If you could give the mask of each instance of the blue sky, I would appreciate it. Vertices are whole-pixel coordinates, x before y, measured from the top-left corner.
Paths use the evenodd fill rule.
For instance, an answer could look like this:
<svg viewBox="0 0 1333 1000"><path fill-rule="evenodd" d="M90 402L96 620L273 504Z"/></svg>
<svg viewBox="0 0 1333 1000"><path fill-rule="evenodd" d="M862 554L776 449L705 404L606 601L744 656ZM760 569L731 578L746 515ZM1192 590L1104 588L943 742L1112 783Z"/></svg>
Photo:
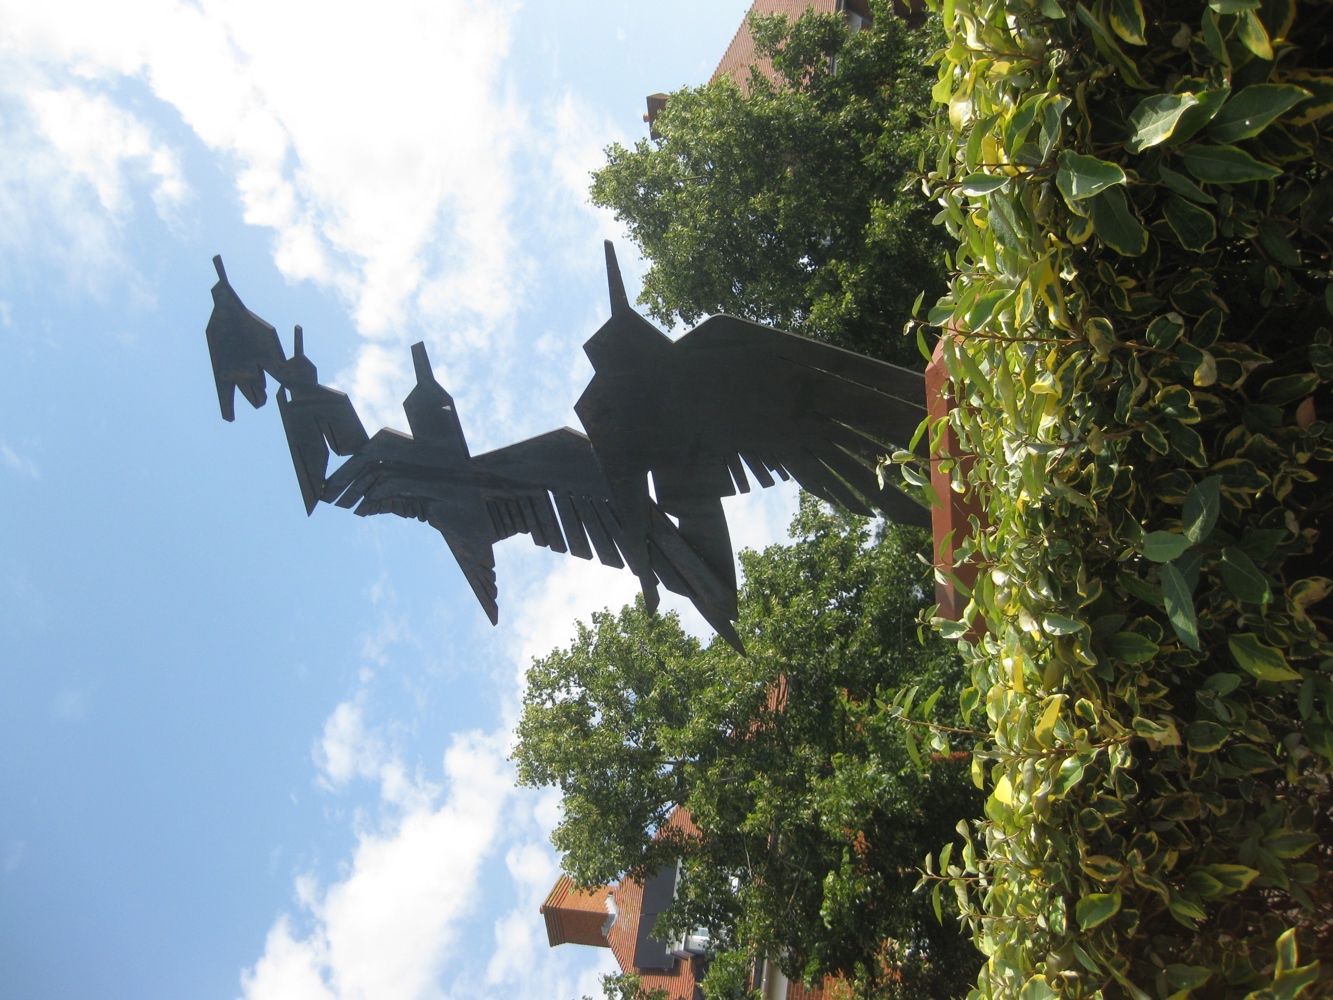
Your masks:
<svg viewBox="0 0 1333 1000"><path fill-rule="evenodd" d="M567 639L575 619L633 597L634 578L511 540L497 548L501 625L491 629L438 536L423 525L388 517L361 519L325 505L306 518L274 408L220 420L204 340L216 252L246 303L289 337L298 322L323 380L350 392L368 428L406 425L398 405L411 384L408 344L424 339L476 453L576 421L571 406L590 374L579 347L607 315L600 240L617 238L632 293L642 268L611 217L586 205L586 181L608 143L640 138L644 95L706 80L748 7L748 0L587 0L539 3L399 0L374 4L243 0L0 1L0 492L8 512L0 533L0 996L19 998L325 1000L508 997L572 1000L595 989L608 954L546 944L537 908L558 872L546 837L559 812L552 795L514 790L507 755L526 663ZM739 545L778 540L795 498L786 492L730 507Z"/></svg>

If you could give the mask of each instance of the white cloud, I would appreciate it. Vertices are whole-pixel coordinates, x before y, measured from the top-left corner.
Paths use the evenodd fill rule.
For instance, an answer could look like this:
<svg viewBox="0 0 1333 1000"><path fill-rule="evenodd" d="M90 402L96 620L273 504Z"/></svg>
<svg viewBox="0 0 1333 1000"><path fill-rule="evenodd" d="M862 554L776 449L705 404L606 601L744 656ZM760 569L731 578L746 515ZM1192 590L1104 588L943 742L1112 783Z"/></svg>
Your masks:
<svg viewBox="0 0 1333 1000"><path fill-rule="evenodd" d="M494 948L484 973L484 994L565 999L585 995L600 995L595 976L615 970L615 961L609 950L597 950L571 945L551 949L547 939L545 922L538 909L560 875L558 858L545 837L558 811L558 793L550 789L536 790L524 789L516 795L510 810L510 830L515 842L506 853L505 862L512 886L512 907L493 922Z"/></svg>
<svg viewBox="0 0 1333 1000"><path fill-rule="evenodd" d="M197 139L232 180L244 221L271 231L274 263L288 279L316 281L344 302L364 340L349 361L325 360L325 379L350 391L367 425L401 425L400 401L412 384L406 345L424 338L466 413L491 417L475 434L479 442L503 443L515 420L532 419L532 405L516 385L538 377L559 409L573 400L567 373L585 369L577 345L601 322L561 329L545 343L553 362L536 365L515 349L517 317L528 301L539 254L558 283L541 295L560 295L571 276L582 282L598 268L599 238L621 234L610 214L585 205L589 171L600 163L602 145L623 135L568 92L526 109L516 102L507 54L518 0L387 0L371 9L350 0L142 0L110 5L89 0L0 0L0 135L8 154L0 169L0 216L18 218L0 246L19 258L31 244L23 230L39 229L74 282L105 287L107 269L127 269L118 226L132 213L144 185L168 222L188 195L182 153ZM29 123L3 110L5 101L28 108ZM282 328L290 317L268 316Z"/></svg>
<svg viewBox="0 0 1333 1000"><path fill-rule="evenodd" d="M419 804L407 810L386 832L361 832L348 875L321 891L311 878L298 881L298 900L311 918L312 928L304 938L294 935L290 917L279 917L268 935L263 956L241 976L244 1000L415 1000L440 996L439 978L456 945L461 924L470 918L478 900L478 877L483 862L496 849L501 813L512 792L512 774L505 759L503 740L473 731L455 736L444 756L444 798L442 803ZM359 722L343 727L356 732Z"/></svg>
<svg viewBox="0 0 1333 1000"><path fill-rule="evenodd" d="M616 571L593 560L582 560L540 551L508 551L497 549L497 575L512 582L514 612L508 612L510 643L519 672L515 691L521 691L527 667L534 657L543 656L560 646L568 645L575 635L575 623L579 620L588 621L592 613L608 607L616 610L633 600L639 591L638 580L627 570ZM516 714L509 724L517 723Z"/></svg>
<svg viewBox="0 0 1333 1000"><path fill-rule="evenodd" d="M318 939L297 940L293 935L290 920L285 916L277 921L268 934L263 955L253 968L242 975L244 997L258 1000L337 1000L325 981L325 971L328 965L327 946Z"/></svg>
<svg viewBox="0 0 1333 1000"><path fill-rule="evenodd" d="M99 295L117 275L117 227L86 180L70 170L59 152L42 133L19 85L22 75L0 58L0 139L7 153L0 161L0 272L27 269L36 261L54 263L70 282L84 292Z"/></svg>
<svg viewBox="0 0 1333 1000"><path fill-rule="evenodd" d="M323 887L310 875L297 880L296 899L311 927L301 936L288 915L274 922L259 961L243 975L244 1000L408 1000L499 995L527 998L599 995L597 976L615 967L610 952L576 947L549 948L539 907L559 873L558 860L546 837L558 818L558 794L552 789L515 789L508 760L526 666L531 659L571 640L575 621L602 607L616 608L633 598L638 584L630 574L515 543L499 549L501 576L509 582L506 617L514 666L501 699L503 726L488 734L473 732L455 738L446 757L442 786L412 775L383 732L368 722L369 689L338 705L328 717L314 754L325 787L341 791L357 780L378 782L381 819L379 827L364 825L346 875ZM790 514L793 492L771 491L728 502L738 544L765 544L779 537ZM388 582L381 580L369 596L380 615L395 605ZM489 921L491 946L478 945L478 921ZM710 634L687 605L681 615L702 635ZM491 863L503 857L503 871Z"/></svg>
<svg viewBox="0 0 1333 1000"><path fill-rule="evenodd" d="M353 360L331 380L350 390L367 425L403 425L400 402L412 379L406 344L427 339L442 382L458 395L465 426L475 442L512 440L507 433L536 408L572 405L583 361L577 345L606 317L604 292L586 312L587 324L541 330L537 350L515 351L515 318L532 292L533 250L519 240L516 217L552 263L553 285L600 268L600 237L620 234L611 217L582 207L588 171L601 162L601 146L619 136L570 95L525 112L508 96L505 57L517 0L389 0L373 6L324 0L139 0L116 4L86 0L0 0L0 137L8 151L0 163L0 254L11 257L44 240L71 274L94 276L115 258L122 225L147 196L168 220L188 200L187 153L197 138L231 179L246 223L271 230L274 262L289 281L312 280L341 298L363 336ZM344 792L356 781L375 783L380 801L372 824L358 821L357 846L344 872L322 883L312 875L297 879L295 912L274 921L261 956L241 979L246 1000L407 1000L444 995L575 996L595 992L594 971L607 956L546 947L538 906L556 875L555 857L545 839L556 812L551 792L514 791L507 753L524 670L531 658L570 641L574 619L632 600L638 584L630 574L532 549L519 540L498 548L506 624L518 669L503 680L504 729L456 735L445 755L442 782L405 764L393 731L371 724L365 686L407 645L419 645L387 601L363 641L362 691L334 708L313 747L318 779L329 791ZM460 956L462 927L478 919L494 925L496 954ZM0 460L20 473L35 467L0 442ZM481 888L483 868L501 857L505 870ZM770 527L767 513L746 517L743 524ZM622 250L622 265L632 282L636 264ZM739 541L750 541L750 530L732 521Z"/></svg>
<svg viewBox="0 0 1333 1000"><path fill-rule="evenodd" d="M26 94L37 128L55 149L69 172L92 187L104 211L114 220L123 220L132 206L127 175L132 171L142 171L152 179L152 198L162 218L170 220L189 193L176 153L155 137L148 127L128 112L112 104L103 94L89 93L75 86L36 89Z"/></svg>
<svg viewBox="0 0 1333 1000"><path fill-rule="evenodd" d="M387 740L378 732L366 726L364 718L364 689L356 700L340 703L326 720L322 737L316 744L312 755L320 772L318 781L328 790L341 790L356 778L379 781L381 801L406 812L428 809L440 789L419 775L411 772L400 756L391 751Z"/></svg>
<svg viewBox="0 0 1333 1000"><path fill-rule="evenodd" d="M32 460L18 453L5 442L0 440L0 459L13 470L24 476L35 480L41 478L41 472Z"/></svg>
<svg viewBox="0 0 1333 1000"><path fill-rule="evenodd" d="M102 214L114 219L126 213L136 173L146 174L163 211L185 195L178 154L158 141L115 95L148 89L147 109L184 123L232 175L245 221L273 230L274 261L289 279L319 281L345 300L362 334L389 347L406 345L421 327L452 352L481 351L512 318L522 293L513 271L522 262L511 221L519 115L507 95L502 71L516 0L390 0L374 5L323 0L147 0L111 5L84 0L0 0L0 47L11 66L0 80L0 98L30 95L40 125L21 136L7 114L1 126L14 172L27 179L45 177L64 244L93 243L76 256L81 261L113 256L114 232L85 205L74 205L63 189L73 178L92 186ZM398 365L393 386L353 370L340 381L358 383L370 417L396 408L406 369ZM12 193L3 209L24 200Z"/></svg>
<svg viewBox="0 0 1333 1000"><path fill-rule="evenodd" d="M299 876L294 887L299 912L276 919L260 957L242 976L243 1000L409 1000L486 995L569 998L600 993L596 977L614 966L609 952L548 947L539 907L558 875L558 859L546 838L560 811L554 790L516 789L509 754L519 691L516 673L505 679L503 726L486 735L475 731L455 736L445 757L444 781L436 785L410 773L386 732L371 722L371 689L366 687L330 712L313 754L322 786L340 793L357 781L377 782L381 806L377 826L358 810L358 844L343 876L323 887L313 875ZM514 621L541 623L514 640L526 655L543 652L572 635L572 619L586 601L597 607L622 603L635 581L602 567L564 558L555 572L519 591L512 602ZM536 572L546 569L548 553L533 551L515 561ZM379 614L394 600L383 580L369 595ZM298 915L310 926L304 934L295 929ZM485 950L488 924L494 949Z"/></svg>
<svg viewBox="0 0 1333 1000"><path fill-rule="evenodd" d="M327 786L335 789L346 785L354 778L375 778L388 759L387 749L378 735L367 731L364 721L362 704L350 701L339 704L326 720L322 737L315 751L315 761L321 772L321 777Z"/></svg>

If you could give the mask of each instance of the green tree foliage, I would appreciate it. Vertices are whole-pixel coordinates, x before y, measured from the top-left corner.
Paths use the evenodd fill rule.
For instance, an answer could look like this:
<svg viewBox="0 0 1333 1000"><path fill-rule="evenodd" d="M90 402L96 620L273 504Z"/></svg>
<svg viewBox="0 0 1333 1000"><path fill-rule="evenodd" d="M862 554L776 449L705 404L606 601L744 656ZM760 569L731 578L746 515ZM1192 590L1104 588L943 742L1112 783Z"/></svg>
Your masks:
<svg viewBox="0 0 1333 1000"><path fill-rule="evenodd" d="M600 977L604 1000L668 1000L667 990L660 988L648 990L643 988L640 977L632 973L611 973ZM582 1000L593 1000L585 994Z"/></svg>
<svg viewBox="0 0 1333 1000"><path fill-rule="evenodd" d="M730 79L674 93L655 125L662 138L607 149L608 164L593 175L592 201L615 211L651 264L639 299L660 321L693 323L708 313L729 312L902 363L920 363L915 349L899 335L915 298L924 288L931 299L943 291L942 237L919 194L907 191L919 152L931 143L930 80L925 58L939 39L937 26L912 27L893 15L888 3L876 3L874 28L849 35L841 16L808 13L793 23L779 16L751 20L759 51L770 54L784 84L777 86L755 73L747 97Z"/></svg>
<svg viewBox="0 0 1333 1000"><path fill-rule="evenodd" d="M1132 0L943 0L947 42L935 94L950 118L926 179L958 244L951 290L929 319L956 332L945 353L960 406L949 415L969 464L952 468L957 487L977 490L990 524L959 551L982 569L966 617L984 619L984 637L961 645L974 679L965 697L992 731L976 758L990 797L962 860L945 868L989 960L978 982L979 998L1256 999L1333 996L1326 959L1333 951L1333 639L1329 473L1333 459L1333 355L1330 235L1333 212L1333 5L1301 0L1215 0L1197 3ZM938 623L955 636L966 624Z"/></svg>
<svg viewBox="0 0 1333 1000"><path fill-rule="evenodd" d="M916 622L933 584L919 556L929 544L921 531L888 525L873 536L862 521L826 511L807 498L793 527L794 543L742 554L745 577L738 628L750 653L744 658L719 641L705 647L683 632L673 615L648 616L640 606L595 615L570 647L535 661L530 673L515 755L522 784L558 786L563 796L563 819L552 837L571 876L584 885L608 884L627 874L641 878L680 858L684 874L675 906L660 927L707 927L718 945L747 956L778 955L793 978L843 973L885 996L932 997L958 992L975 974L979 956L954 919L938 922L927 895L912 895L920 857L981 806L964 760L934 759L904 742L902 726L877 706L888 690L916 684L927 693L944 688L939 704L956 703L963 674L950 647L929 632L921 645ZM696 838L664 824L676 806L686 806L703 832ZM719 996L732 988L717 980Z"/></svg>
<svg viewBox="0 0 1333 1000"><path fill-rule="evenodd" d="M751 981L755 964L752 956L744 951L730 950L711 955L708 962L706 973L700 984L705 1000L763 1000L761 992Z"/></svg>

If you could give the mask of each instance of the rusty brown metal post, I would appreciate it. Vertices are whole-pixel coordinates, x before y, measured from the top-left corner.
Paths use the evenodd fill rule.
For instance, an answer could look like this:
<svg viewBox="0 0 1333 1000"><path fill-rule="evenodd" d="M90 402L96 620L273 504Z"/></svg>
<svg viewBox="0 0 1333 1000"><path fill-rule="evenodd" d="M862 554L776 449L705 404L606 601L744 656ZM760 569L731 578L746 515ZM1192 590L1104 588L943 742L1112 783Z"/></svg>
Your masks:
<svg viewBox="0 0 1333 1000"><path fill-rule="evenodd" d="M959 462L965 475L972 463L972 457L963 455L955 431L946 423L939 447L931 453L931 484L942 505L932 505L933 556L936 569L936 598L939 605L938 615L956 620L960 618L967 604L967 598L960 593L951 581L956 580L970 590L977 576L977 566L971 561L955 566L956 553L961 543L971 532L968 517L975 514L984 527L985 513L975 492L955 493L951 487L951 474L941 468L941 459L951 458ZM940 339L925 373L927 407L932 426L944 419L955 405L943 353L944 338Z"/></svg>

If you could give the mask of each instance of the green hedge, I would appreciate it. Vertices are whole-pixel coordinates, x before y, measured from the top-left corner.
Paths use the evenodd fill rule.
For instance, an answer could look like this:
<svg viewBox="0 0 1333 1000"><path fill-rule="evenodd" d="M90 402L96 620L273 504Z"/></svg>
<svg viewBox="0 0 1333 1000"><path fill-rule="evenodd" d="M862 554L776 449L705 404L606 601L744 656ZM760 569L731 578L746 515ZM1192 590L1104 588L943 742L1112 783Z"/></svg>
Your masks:
<svg viewBox="0 0 1333 1000"><path fill-rule="evenodd" d="M923 163L924 185L957 243L950 293L929 313L928 325L956 330L945 351L960 406L949 416L972 466L946 462L958 491L977 490L989 520L960 551L981 569L964 622L935 621L966 652L974 681L964 703L988 738L976 745L974 776L990 792L985 815L924 880L957 892L986 961L974 997L1204 998L1329 996L1333 946L1333 629L1330 624L1333 427L1330 258L1333 208L1333 4L1285 0L1143 3L1138 0L942 0L948 40L933 97L949 109L935 164ZM973 643L962 636L978 614L987 632Z"/></svg>

